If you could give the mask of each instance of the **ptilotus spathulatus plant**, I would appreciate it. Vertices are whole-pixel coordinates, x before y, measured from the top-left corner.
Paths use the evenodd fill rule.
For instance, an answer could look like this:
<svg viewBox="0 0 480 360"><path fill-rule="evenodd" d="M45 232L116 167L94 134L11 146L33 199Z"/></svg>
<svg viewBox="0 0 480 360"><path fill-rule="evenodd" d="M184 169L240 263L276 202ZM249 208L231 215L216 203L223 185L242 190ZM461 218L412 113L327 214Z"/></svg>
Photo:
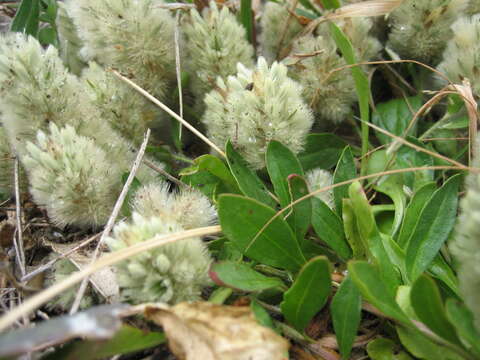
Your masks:
<svg viewBox="0 0 480 360"><path fill-rule="evenodd" d="M202 102L204 95L215 87L217 76L225 78L236 73L237 62L249 67L253 66L253 55L254 51L252 45L247 41L244 27L238 23L235 15L225 6L219 10L215 2L210 2L210 6L205 8L201 14L195 9L191 9L189 17L185 20L183 29L186 39L186 68L192 76L191 81L191 90L197 98L197 102Z"/></svg>
<svg viewBox="0 0 480 360"><path fill-rule="evenodd" d="M333 184L333 178L332 174L328 171L320 168L316 168L311 170L306 173L306 179L309 190L311 192L321 189L325 187ZM326 203L330 208L334 208L334 203L333 194L332 190L328 190L315 195L318 198Z"/></svg>
<svg viewBox="0 0 480 360"><path fill-rule="evenodd" d="M467 78L470 82L474 94L480 96L480 14L470 17L466 16L459 19L451 26L454 34L452 39L447 44L446 50L443 55L443 61L438 65L437 69L448 77L453 83L461 84L463 79ZM446 82L442 79L442 83Z"/></svg>
<svg viewBox="0 0 480 360"><path fill-rule="evenodd" d="M225 81L218 77L216 89L205 95L206 110L201 121L206 125L209 138L222 149L225 145L226 141L230 139L233 144L253 168L259 169L265 166L265 154L268 143L272 140L280 141L296 153L302 150L305 140L313 121L313 117L310 109L301 96L303 88L299 84L287 76L287 66L276 62L270 67L264 58L260 57L257 65L252 71L239 63L237 76L229 76Z"/></svg>
<svg viewBox="0 0 480 360"><path fill-rule="evenodd" d="M200 238L191 238L162 246L154 250L137 255L117 265L117 276L121 295L124 299L133 303L160 301L174 304L183 301L191 301L199 299L203 287L210 284L208 273L211 259L206 246ZM194 190L170 194L168 184L158 183L141 188L136 194L133 206L134 211L131 222L118 224L114 229L112 237L107 239L107 243L113 252L140 242L149 240L156 236L165 235L201 226L211 225L215 218L215 212L208 200L198 192Z"/></svg>
<svg viewBox="0 0 480 360"><path fill-rule="evenodd" d="M477 173L470 173L466 180L466 193L460 204L460 215L457 222L454 239L450 244L450 250L457 260L458 266L458 277L460 289L466 304L473 314L476 328L480 332L480 260L480 175ZM476 158L474 159L473 166L477 168L480 164L480 152L477 144Z"/></svg>
<svg viewBox="0 0 480 360"><path fill-rule="evenodd" d="M66 70L55 48L51 47L44 50L35 39L21 34L11 34L0 38L0 103L2 122L10 143L28 173L31 193L38 204L46 207L54 223L61 225L97 226L105 223L117 196L121 189L121 174L128 172L133 162L135 154L129 141L119 135L102 116L101 112L91 100L88 87ZM146 183L154 179L155 174L143 165L138 174L140 181ZM77 154L81 144L83 154Z"/></svg>
<svg viewBox="0 0 480 360"><path fill-rule="evenodd" d="M113 67L124 73L146 90L161 98L168 92L168 84L175 79L174 24L174 19L168 11L159 7L159 2L152 0L133 1L129 0L104 0L100 1L80 0L69 0L65 2L68 15L72 17L76 25L79 38L83 41L83 46L80 51L83 58L88 61L93 60L106 67Z"/></svg>
<svg viewBox="0 0 480 360"><path fill-rule="evenodd" d="M464 12L469 0L405 0L397 9L392 12L390 16L391 32L389 36L388 46L389 46L404 59L415 59L430 64L437 64L440 60L447 41L452 37L453 33L450 27Z"/></svg>

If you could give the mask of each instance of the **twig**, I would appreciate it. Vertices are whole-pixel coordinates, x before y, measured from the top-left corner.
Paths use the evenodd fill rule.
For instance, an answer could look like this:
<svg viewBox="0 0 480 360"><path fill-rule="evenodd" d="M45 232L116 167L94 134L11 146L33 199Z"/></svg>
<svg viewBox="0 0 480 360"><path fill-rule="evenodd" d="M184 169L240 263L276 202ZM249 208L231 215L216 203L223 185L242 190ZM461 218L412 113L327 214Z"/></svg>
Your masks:
<svg viewBox="0 0 480 360"><path fill-rule="evenodd" d="M26 274L25 262L25 256L24 252L23 239L21 217L20 192L19 189L19 162L18 158L15 158L14 169L14 175L16 211L16 238L14 235L14 243L17 260L20 270L22 277Z"/></svg>
<svg viewBox="0 0 480 360"><path fill-rule="evenodd" d="M117 71L112 69L113 74L123 81L131 86L140 93L170 115L181 123L193 133L206 143L216 151L223 157L226 158L226 154L216 145L204 135L196 129L189 123L181 117L160 101L132 81L126 77L122 75Z"/></svg>
<svg viewBox="0 0 480 360"><path fill-rule="evenodd" d="M59 255L59 256L51 260L47 263L39 267L33 271L21 278L21 282L24 282L29 280L52 267L57 261L71 254L95 240L102 234L98 233L87 239L78 245L64 253Z"/></svg>
<svg viewBox="0 0 480 360"><path fill-rule="evenodd" d="M175 18L174 39L175 51L176 71L177 85L178 89L179 103L179 114L182 119L183 117L183 95L182 91L181 72L180 50L179 47L179 25L181 12L177 10ZM179 140L181 143L182 135L182 126L180 122L179 133Z"/></svg>
<svg viewBox="0 0 480 360"><path fill-rule="evenodd" d="M171 181L177 185L181 187L190 187L190 186L184 183L173 176L152 162L146 159L143 159L144 164L153 170L164 176Z"/></svg>
<svg viewBox="0 0 480 360"><path fill-rule="evenodd" d="M166 235L158 235L148 241L138 243L134 245L111 253L102 257L82 270L74 273L68 277L37 294L29 298L21 305L12 309L0 319L0 331L4 330L13 324L23 316L35 310L56 296L60 293L73 286L95 272L107 266L110 266L124 260L143 252L157 248L161 246L181 240L190 238L216 234L221 232L221 226L210 226Z"/></svg>
<svg viewBox="0 0 480 360"><path fill-rule="evenodd" d="M131 184L142 161L150 135L150 129L147 129L145 136L132 167L131 171L116 202L113 210L109 218L105 228L97 245L92 256L92 260L90 265L92 265L97 259L100 247L103 243L106 237L108 237L115 223L117 217L120 211ZM73 304L70 310L70 314L76 313L80 305L81 300L85 292L88 282L88 277L86 277L81 284L78 291Z"/></svg>

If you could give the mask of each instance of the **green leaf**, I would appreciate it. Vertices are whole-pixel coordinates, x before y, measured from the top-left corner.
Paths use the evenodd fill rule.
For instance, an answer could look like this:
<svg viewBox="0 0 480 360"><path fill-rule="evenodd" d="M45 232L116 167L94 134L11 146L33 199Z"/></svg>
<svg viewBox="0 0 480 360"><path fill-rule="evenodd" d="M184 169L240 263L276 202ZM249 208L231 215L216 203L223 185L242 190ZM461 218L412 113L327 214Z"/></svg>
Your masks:
<svg viewBox="0 0 480 360"><path fill-rule="evenodd" d="M430 278L425 275L421 275L413 284L411 290L411 303L415 312L418 317L428 328L441 337L452 343L461 345L461 343L456 335L455 329L447 318L440 293L433 279Z"/></svg>
<svg viewBox="0 0 480 360"><path fill-rule="evenodd" d="M448 263L444 259L440 253L434 259L430 265L429 269L429 273L436 278L440 280L452 290L452 292L458 296L460 296L458 285L458 280L454 272Z"/></svg>
<svg viewBox="0 0 480 360"><path fill-rule="evenodd" d="M325 9L336 9L340 7L341 5L339 0L321 0L321 2L323 5Z"/></svg>
<svg viewBox="0 0 480 360"><path fill-rule="evenodd" d="M392 340L384 338L378 338L370 342L369 342L366 349L370 359L375 360L406 360L411 358L405 351L398 352L398 346Z"/></svg>
<svg viewBox="0 0 480 360"><path fill-rule="evenodd" d="M464 360L464 358L451 351L450 349L433 342L420 332L417 330L401 326L397 326L396 329L402 344L411 354L420 359L433 360Z"/></svg>
<svg viewBox="0 0 480 360"><path fill-rule="evenodd" d="M396 152L395 164L397 168L421 167L426 166L434 166L434 159L429 155L423 152L418 151L406 145L402 145ZM415 191L425 184L434 180L434 172L431 170L426 170L422 171L403 173L404 183L411 189ZM415 138L410 136L405 139L421 148L425 148L424 144L423 144Z"/></svg>
<svg viewBox="0 0 480 360"><path fill-rule="evenodd" d="M415 112L419 110L422 105L421 96L415 96L411 97L390 100L376 105L376 110L372 115L372 122L379 127L399 136L403 136ZM387 144L391 142L392 138L384 134L377 132L376 136L382 144ZM414 126L409 130L409 135L416 136L416 126Z"/></svg>
<svg viewBox="0 0 480 360"><path fill-rule="evenodd" d="M341 355L343 359L349 359L350 354L361 318L361 296L359 291L349 276L346 276L337 292L333 298L331 305L331 314L336 337L338 342Z"/></svg>
<svg viewBox="0 0 480 360"><path fill-rule="evenodd" d="M100 359L109 358L116 355L126 354L154 347L164 343L166 339L164 334L159 332L150 332L132 327L124 324L119 331L111 339L104 341L85 340L77 341L67 345L44 358L46 360L62 359L63 360L88 359Z"/></svg>
<svg viewBox="0 0 480 360"><path fill-rule="evenodd" d="M362 156L364 160L362 162L361 175L364 175L366 170L367 160L366 155L368 150L369 144L368 138L369 134L368 122L370 117L369 112L370 88L368 79L361 66L353 66L350 70L354 80L360 111L360 117L362 121L361 126ZM355 51L349 39L337 25L332 22L329 24L330 28L330 32L337 46L341 51L344 58L348 65L353 65L358 63L355 55Z"/></svg>
<svg viewBox="0 0 480 360"><path fill-rule="evenodd" d="M135 177L134 177L132 182L127 192L127 194L123 202L121 210L122 214L127 217L131 215L131 203L134 197L136 192L142 185L140 181ZM122 174L122 184L125 184L129 175L128 171L127 173Z"/></svg>
<svg viewBox="0 0 480 360"><path fill-rule="evenodd" d="M406 253L406 268L411 281L415 281L428 267L437 254L439 250L448 237L454 226L456 217L458 200L458 190L461 178L461 175L455 175L445 182L443 186L435 192L421 212L414 231L408 242L408 247Z"/></svg>
<svg viewBox="0 0 480 360"><path fill-rule="evenodd" d="M408 241L411 235L412 235L421 212L426 203L429 201L436 189L436 184L433 182L424 185L419 189L415 193L406 209L405 215L398 237L397 241L400 247L406 249L408 246Z"/></svg>
<svg viewBox="0 0 480 360"><path fill-rule="evenodd" d="M49 26L43 28L39 31L38 36L39 42L43 45L51 45L56 46L57 44L57 33L55 29Z"/></svg>
<svg viewBox="0 0 480 360"><path fill-rule="evenodd" d="M231 174L229 170L221 160L212 155L202 155L194 160L194 165L190 167L183 169L180 173L184 182L199 189L204 194L213 199L215 196L225 192L232 193L240 193L240 189L238 187L235 179Z"/></svg>
<svg viewBox="0 0 480 360"><path fill-rule="evenodd" d="M356 171L355 164L352 152L348 145L343 151L336 168L333 177L333 183L336 184L348 180L350 180L356 177ZM341 217L342 215L342 203L343 199L348 197L348 189L349 185L343 185L333 189L334 200L336 213Z"/></svg>
<svg viewBox="0 0 480 360"><path fill-rule="evenodd" d="M352 279L364 298L381 311L387 316L403 323L410 323L408 318L395 301L395 294L382 280L381 271L379 267L364 261L350 261L348 264L348 270Z"/></svg>
<svg viewBox="0 0 480 360"><path fill-rule="evenodd" d="M307 17L311 19L314 19L321 15L320 13L314 5L308 0L299 0L300 4L306 9L308 9L313 12L312 16L306 16ZM294 11L296 11L296 13L301 15L305 17L305 11L302 9L298 8Z"/></svg>
<svg viewBox="0 0 480 360"><path fill-rule="evenodd" d="M284 294L284 299L280 306L282 313L290 324L291 324L299 331L303 331L310 321L315 315L325 304L331 291L331 271L329 262L327 258L323 256L319 256L310 260L302 269L291 288Z"/></svg>
<svg viewBox="0 0 480 360"><path fill-rule="evenodd" d="M12 22L11 27L11 32L23 32L32 36L37 37L38 30L39 26L39 10L40 12L39 1L41 0L22 0L22 1Z"/></svg>
<svg viewBox="0 0 480 360"><path fill-rule="evenodd" d="M359 182L353 182L349 188L349 193L356 219L357 227L358 232L367 251L367 255L378 264L381 270L381 277L387 287L393 291L399 284L398 273L394 266L395 262L395 258L391 258L385 248L383 239L377 227L372 211L372 209Z"/></svg>
<svg viewBox="0 0 480 360"><path fill-rule="evenodd" d="M208 301L215 304L224 304L227 299L232 295L233 291L231 288L225 287L217 287L210 295Z"/></svg>
<svg viewBox="0 0 480 360"><path fill-rule="evenodd" d="M310 227L312 215L312 207L311 198L308 198L293 206L287 218L288 223L294 231L300 244L302 244L305 235ZM292 202L308 194L308 185L303 177L296 175L292 175L287 178L289 189Z"/></svg>
<svg viewBox="0 0 480 360"><path fill-rule="evenodd" d="M402 224L402 220L404 216L406 201L406 197L403 190L403 184L401 176L394 175L387 178L387 179L379 183L375 188L378 191L390 197L394 204L395 208L395 212L393 224L391 231L390 230L389 235L394 236Z"/></svg>
<svg viewBox="0 0 480 360"><path fill-rule="evenodd" d="M210 269L210 276L218 285L230 287L241 291L256 292L271 288L280 287L284 286L283 282L278 278L268 277L254 270L249 266L245 264L231 261L221 261L223 262L214 263Z"/></svg>
<svg viewBox="0 0 480 360"><path fill-rule="evenodd" d="M236 247L246 255L251 258L265 264L290 270L295 272L299 270L306 261L302 253L298 243L292 231L289 226L281 217L277 217L260 233L264 226L273 218L276 213L273 209L255 200L237 195L228 195L224 194L219 197L218 208L219 218L223 233L232 240Z"/></svg>
<svg viewBox="0 0 480 360"><path fill-rule="evenodd" d="M304 170L307 171L316 168L329 169L336 165L347 143L342 139L334 134L326 133L318 133L314 134L309 134L306 139L305 150L297 156Z"/></svg>
<svg viewBox="0 0 480 360"><path fill-rule="evenodd" d="M335 251L338 256L344 260L348 260L352 256L352 252L346 240L341 219L321 200L315 197L311 198L312 208L312 225L317 235Z"/></svg>
<svg viewBox="0 0 480 360"><path fill-rule="evenodd" d="M469 309L465 305L458 302L457 300L451 298L447 299L445 308L446 310L446 315L448 319L454 326L456 330L458 336L465 342L470 345L471 349L480 357L480 334L477 330L474 324L474 320L473 315Z"/></svg>
<svg viewBox="0 0 480 360"><path fill-rule="evenodd" d="M275 326L269 314L256 300L252 299L250 305L250 307L258 323L263 326L276 330Z"/></svg>
<svg viewBox="0 0 480 360"><path fill-rule="evenodd" d="M254 23L252 5L252 0L240 0L240 22L246 30L246 36L249 43L253 44L254 42L253 33L254 35Z"/></svg>
<svg viewBox="0 0 480 360"><path fill-rule="evenodd" d="M359 233L357 229L357 223L351 199L343 199L343 217L344 231L347 241L350 246L352 250L352 255L354 259L366 259L367 249L363 243Z"/></svg>
<svg viewBox="0 0 480 360"><path fill-rule="evenodd" d="M300 176L304 176L304 173L300 163L293 152L287 147L277 141L270 141L267 148L266 155L266 164L268 172L276 194L279 198L281 207L283 208L291 203L291 197L289 189L288 178L290 175L295 174Z"/></svg>
<svg viewBox="0 0 480 360"><path fill-rule="evenodd" d="M268 193L268 191L264 184L259 178L254 171L249 168L247 163L239 153L234 148L229 140L226 145L226 149L227 161L231 171L237 182L240 189L244 195L253 198L270 206L275 208L276 203Z"/></svg>

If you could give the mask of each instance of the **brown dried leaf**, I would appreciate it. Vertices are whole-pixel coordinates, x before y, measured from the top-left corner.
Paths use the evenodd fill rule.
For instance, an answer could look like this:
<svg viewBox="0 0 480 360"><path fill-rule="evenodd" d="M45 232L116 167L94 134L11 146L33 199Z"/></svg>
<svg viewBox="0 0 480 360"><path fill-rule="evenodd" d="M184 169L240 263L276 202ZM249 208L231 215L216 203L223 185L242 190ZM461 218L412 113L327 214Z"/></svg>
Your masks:
<svg viewBox="0 0 480 360"><path fill-rule="evenodd" d="M192 360L196 359L209 360L280 360L287 359L289 344L287 340L278 335L270 329L262 326L257 323L249 307L238 307L214 304L206 302L196 302L192 303L181 303L171 307L163 305L150 305L145 308L145 316L163 327L169 342L170 349L180 360Z"/></svg>

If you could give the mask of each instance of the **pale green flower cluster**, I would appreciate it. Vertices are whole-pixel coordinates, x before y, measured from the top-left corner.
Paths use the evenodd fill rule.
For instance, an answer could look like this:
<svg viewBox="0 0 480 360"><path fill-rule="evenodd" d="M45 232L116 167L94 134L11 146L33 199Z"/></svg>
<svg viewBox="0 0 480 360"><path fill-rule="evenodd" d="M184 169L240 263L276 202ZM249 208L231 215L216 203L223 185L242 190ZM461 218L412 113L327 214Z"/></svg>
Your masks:
<svg viewBox="0 0 480 360"><path fill-rule="evenodd" d="M450 27L464 12L469 0L405 0L398 8L391 13L390 18L390 22L392 29L389 38L388 45L404 59L412 59L424 62L428 64L434 64L439 62L447 41L452 37L453 33Z"/></svg>
<svg viewBox="0 0 480 360"><path fill-rule="evenodd" d="M167 84L175 77L174 24L174 20L168 11L159 7L160 3L153 0L136 1L132 0L104 0L100 1L80 0L69 0L65 2L68 15L72 17L77 28L78 36L84 42L80 53L86 61L94 60L106 67L113 67L126 74L142 87L159 97L163 97L167 92Z"/></svg>
<svg viewBox="0 0 480 360"><path fill-rule="evenodd" d="M231 76L225 81L219 77L217 81L217 88L205 96L206 110L201 121L206 125L209 138L222 149L226 142L229 138L235 147L253 168L259 169L265 166L265 154L268 143L272 140L280 141L296 153L302 150L307 135L312 125L313 117L310 109L302 98L302 87L296 82L288 77L286 66L275 62L270 67L264 58L260 57L254 70L248 69L239 63L237 76Z"/></svg>
<svg viewBox="0 0 480 360"><path fill-rule="evenodd" d="M100 225L106 223L121 188L122 169L116 166L108 166L110 163L108 155L104 150L97 146L92 139L78 135L74 128L68 125L61 129L51 122L48 135L42 131L38 131L36 144L29 142L27 146L27 155L23 157L23 162L28 172L31 186L30 191L37 204L45 207L52 221L60 226L71 224L82 226Z"/></svg>
<svg viewBox="0 0 480 360"><path fill-rule="evenodd" d="M199 299L202 288L210 284L208 272L211 263L211 259L206 246L200 238L190 238L162 246L153 250L130 258L117 266L117 277L122 297L133 303L156 302L166 302L174 304L183 301L191 301ZM134 212L131 223L122 223L116 226L112 237L107 239L107 243L113 252L156 237L211 224L215 218L215 212L208 200L198 192L193 190L177 193L170 193L168 185L161 183L144 187L137 192L133 205Z"/></svg>
<svg viewBox="0 0 480 360"><path fill-rule="evenodd" d="M351 111L351 107L356 99L355 84L350 72L346 71L331 73L334 69L347 65L345 61L337 52L337 48L333 39L329 36L316 36L309 35L301 38L296 41L292 52L294 54L311 54L311 56L307 56L297 63L291 66L290 72L291 76L302 84L303 88L303 95L307 102L312 108L319 119L320 123L324 122L337 124L343 121Z"/></svg>
<svg viewBox="0 0 480 360"><path fill-rule="evenodd" d="M460 203L460 207L461 211L455 231L456 231L454 239L450 246L450 250L457 260L458 266L458 276L460 289L466 304L473 313L476 327L480 332L480 230L480 176L472 172L467 178L466 185L467 191ZM480 165L477 151L477 157L474 162L475 167Z"/></svg>
<svg viewBox="0 0 480 360"><path fill-rule="evenodd" d="M464 78L469 79L474 93L480 97L480 14L469 17L465 17L461 18L452 25L452 29L454 34L453 38L447 43L446 49L443 55L443 61L438 65L437 69L448 77L453 83L461 84Z"/></svg>
<svg viewBox="0 0 480 360"><path fill-rule="evenodd" d="M236 63L241 63L248 67L253 66L253 55L254 51L252 45L247 41L244 27L239 24L235 16L226 6L221 9L218 8L215 2L210 2L210 7L204 9L202 15L195 9L190 11L190 15L185 22L182 29L186 37L186 67L192 75L191 82L191 89L198 101L202 101L204 95L215 87L217 76L225 78L236 73Z"/></svg>
<svg viewBox="0 0 480 360"><path fill-rule="evenodd" d="M281 59L287 55L292 46L292 40L300 33L303 28L296 18L292 17L287 27L287 19L289 18L290 14L288 10L288 4L281 2L280 3L270 1L265 4L261 21L261 26L262 30L261 37L262 53L265 58L270 62Z"/></svg>
<svg viewBox="0 0 480 360"><path fill-rule="evenodd" d="M333 178L332 174L328 171L320 168L316 168L311 170L306 173L306 181L310 192L312 192L333 184ZM315 195L319 199L321 200L331 208L334 208L333 190L328 190Z"/></svg>

